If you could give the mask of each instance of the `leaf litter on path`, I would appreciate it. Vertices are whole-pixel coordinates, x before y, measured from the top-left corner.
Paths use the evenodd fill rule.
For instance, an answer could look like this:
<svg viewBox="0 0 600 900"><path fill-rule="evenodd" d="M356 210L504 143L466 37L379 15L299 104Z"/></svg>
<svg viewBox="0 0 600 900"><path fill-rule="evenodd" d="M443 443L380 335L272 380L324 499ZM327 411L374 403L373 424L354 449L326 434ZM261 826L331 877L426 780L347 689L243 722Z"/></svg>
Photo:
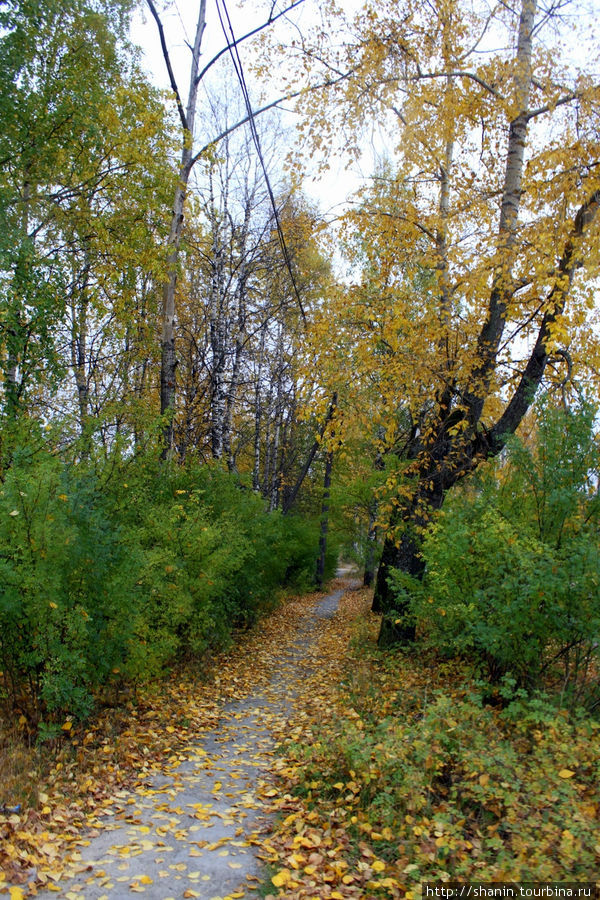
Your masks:
<svg viewBox="0 0 600 900"><path fill-rule="evenodd" d="M293 710L309 673L323 665L316 647L345 590L341 585L326 597L301 598L284 604L224 656L215 661L213 682L201 684L184 675L128 705L123 722L102 721L83 735L70 734L40 798L42 809L0 819L1 851L0 893L10 894L12 900L29 895L65 897L69 900L111 900L143 892L149 900L196 897L205 900L235 900L260 883L261 865L257 857L272 861L277 852L266 835L274 812L285 811L287 801L273 785L272 773L283 769L276 751L281 740L294 732Z"/></svg>

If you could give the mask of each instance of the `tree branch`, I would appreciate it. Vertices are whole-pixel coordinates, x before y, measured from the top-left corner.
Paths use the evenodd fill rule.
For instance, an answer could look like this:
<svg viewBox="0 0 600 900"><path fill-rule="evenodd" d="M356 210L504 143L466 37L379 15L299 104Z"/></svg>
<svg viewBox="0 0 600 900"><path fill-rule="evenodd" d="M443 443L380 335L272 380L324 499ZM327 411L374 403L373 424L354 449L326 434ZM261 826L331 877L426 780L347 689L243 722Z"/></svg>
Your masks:
<svg viewBox="0 0 600 900"><path fill-rule="evenodd" d="M295 0L289 6L275 15L270 14L268 20L224 47L209 61L197 76L197 83L199 83L214 64L224 55L230 51L230 48L236 47L248 39L259 33L283 16L294 9L305 1L303 0Z"/></svg>
<svg viewBox="0 0 600 900"><path fill-rule="evenodd" d="M573 101L581 98L582 94L578 92L574 92L566 95L555 102L555 103L546 105L530 111L526 115L527 122L541 115L551 111L559 106L565 105Z"/></svg>
<svg viewBox="0 0 600 900"><path fill-rule="evenodd" d="M159 34L162 52L165 63L168 73L171 87L175 95L177 107L183 128L186 132L189 130L186 116L178 87L173 71L167 46L162 23L155 6L153 0L145 0L156 23Z"/></svg>
<svg viewBox="0 0 600 900"><path fill-rule="evenodd" d="M337 392L334 392L328 411L319 431L319 436L312 445L311 449L299 476L292 490L281 507L283 514L287 514L290 510L293 504L318 450L328 424L333 417L337 406Z"/></svg>
<svg viewBox="0 0 600 900"><path fill-rule="evenodd" d="M334 86L343 80L347 79L353 72L348 72L335 79L328 81L284 95L260 108L252 112L252 115L248 115L231 126L225 129L218 135L213 138L200 149L193 157L190 162L190 168L194 165L203 154L212 146L218 143L226 137L251 120L261 114L280 105L280 104L297 98L308 93Z"/></svg>
<svg viewBox="0 0 600 900"><path fill-rule="evenodd" d="M501 96L494 86L487 83L483 79L471 72L458 70L460 71L454 71L435 73L420 73L417 75L415 80L457 77L467 78L474 81L495 97L501 99Z"/></svg>
<svg viewBox="0 0 600 900"><path fill-rule="evenodd" d="M487 435L491 453L496 454L503 448L508 434L514 433L530 406L541 382L548 359L546 347L552 325L562 313L570 290L574 274L580 263L578 247L587 227L592 223L600 207L600 190L596 190L577 212L573 229L569 237L559 264L557 277L545 304L548 308L542 319L536 342L520 380L510 401L502 416Z"/></svg>

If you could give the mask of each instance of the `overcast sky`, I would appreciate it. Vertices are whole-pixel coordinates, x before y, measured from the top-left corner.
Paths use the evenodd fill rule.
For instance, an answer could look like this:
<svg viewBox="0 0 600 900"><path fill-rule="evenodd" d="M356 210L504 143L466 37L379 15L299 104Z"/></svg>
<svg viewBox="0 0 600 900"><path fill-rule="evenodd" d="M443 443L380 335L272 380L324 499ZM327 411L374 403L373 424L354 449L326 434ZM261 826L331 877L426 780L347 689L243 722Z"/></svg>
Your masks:
<svg viewBox="0 0 600 900"><path fill-rule="evenodd" d="M187 98L191 52L187 44L193 41L198 14L199 0L180 0L169 5L161 15L172 64L184 104ZM314 174L307 179L304 189L328 217L334 217L350 193L359 187L362 177L360 171L350 173L335 162L325 175ZM156 25L146 5L142 4L134 16L131 38L142 48L144 66L157 87L168 89L169 83ZM229 9L233 27L237 38L265 20L270 7L265 4L244 4L242 9L234 0L230 0ZM205 64L226 46L214 1L207 0L206 25L202 47L202 59ZM318 6L317 0L306 0L292 13L293 19L300 27L308 27L316 21ZM240 52L252 98L256 107L260 90L265 90L264 86L252 85L249 45L241 45ZM369 152L361 168L370 173L373 167L373 156ZM231 62L227 59L227 71L232 84L238 83ZM273 92L267 92L267 100L277 98L277 79L273 78ZM344 0L349 9L357 9L358 0ZM285 117L286 127L293 128L294 116ZM280 21L273 26L283 32L286 23Z"/></svg>

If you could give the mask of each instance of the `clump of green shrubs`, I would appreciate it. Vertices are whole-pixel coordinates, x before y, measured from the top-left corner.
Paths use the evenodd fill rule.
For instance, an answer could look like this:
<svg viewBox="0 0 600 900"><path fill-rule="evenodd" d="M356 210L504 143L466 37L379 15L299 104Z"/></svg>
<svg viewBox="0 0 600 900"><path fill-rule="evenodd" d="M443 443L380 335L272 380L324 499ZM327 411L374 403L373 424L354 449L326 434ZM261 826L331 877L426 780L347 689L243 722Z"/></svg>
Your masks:
<svg viewBox="0 0 600 900"><path fill-rule="evenodd" d="M228 644L235 629L252 625L273 603L281 586L303 587L312 580L318 539L318 523L266 511L263 499L242 487L227 474L213 467L168 465L147 457L113 461L98 473L88 461L68 464L45 450L16 452L0 488L0 701L11 715L24 716L33 731L47 736L57 732L67 716L84 719L90 713L101 686L123 682L144 682L186 657L197 657Z"/></svg>
<svg viewBox="0 0 600 900"><path fill-rule="evenodd" d="M493 683L505 676L513 677L518 687L530 690L545 686L555 687L564 705L586 704L590 709L600 709L600 690L597 667L600 636L600 544L599 455L594 426L596 409L583 402L574 412L540 406L535 439L528 444L516 438L509 441L504 459L485 470L450 498L426 537L423 550L425 573L422 581L400 574L396 581L399 598L407 602L422 638L438 651L450 656L458 654L481 664Z"/></svg>

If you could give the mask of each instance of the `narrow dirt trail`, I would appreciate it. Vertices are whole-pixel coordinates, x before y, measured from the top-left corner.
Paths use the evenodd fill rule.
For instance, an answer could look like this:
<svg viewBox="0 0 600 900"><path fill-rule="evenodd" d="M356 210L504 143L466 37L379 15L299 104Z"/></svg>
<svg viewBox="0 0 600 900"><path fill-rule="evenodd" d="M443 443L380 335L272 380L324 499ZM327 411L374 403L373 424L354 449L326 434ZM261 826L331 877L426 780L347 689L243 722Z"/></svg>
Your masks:
<svg viewBox="0 0 600 900"><path fill-rule="evenodd" d="M299 627L276 652L269 680L258 678L256 688L223 708L218 727L167 760L162 772L151 776L133 792L120 791L117 809L107 811L107 823L81 852L77 876L38 892L38 897L64 897L68 900L115 900L143 892L149 900L166 900L193 897L203 900L230 900L245 897L250 886L260 880L261 865L256 855L267 824L265 807L276 790L269 784L278 737L286 726L300 682L315 669L316 659L310 657L326 621L334 616L341 597L351 585L347 584L320 600L300 618Z"/></svg>

